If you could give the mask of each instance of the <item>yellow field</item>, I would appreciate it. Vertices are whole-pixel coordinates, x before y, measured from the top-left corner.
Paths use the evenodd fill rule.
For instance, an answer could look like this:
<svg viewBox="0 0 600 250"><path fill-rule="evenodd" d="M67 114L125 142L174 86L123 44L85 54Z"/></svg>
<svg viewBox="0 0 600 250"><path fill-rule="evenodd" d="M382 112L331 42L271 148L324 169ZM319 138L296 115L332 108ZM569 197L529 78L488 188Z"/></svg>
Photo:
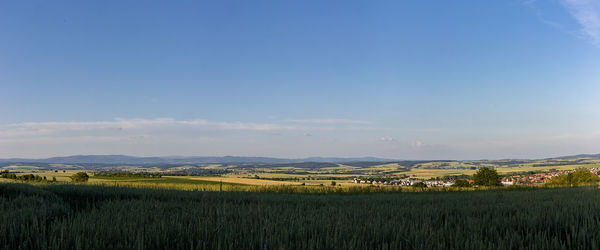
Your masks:
<svg viewBox="0 0 600 250"><path fill-rule="evenodd" d="M168 177L171 178L181 178L193 180L201 180L219 182L239 184L254 185L299 185L303 182L283 181L278 181L259 179L253 179L234 177L217 177L209 176L205 177L199 176L192 176L188 177L187 176L183 177Z"/></svg>
<svg viewBox="0 0 600 250"><path fill-rule="evenodd" d="M266 172L268 173L246 174L234 174L236 173L224 175L230 177L242 177L251 178L256 175L257 175L262 178L307 178L308 176L315 177L343 177L360 176L357 174L326 174L314 172L315 173L305 174L290 174L284 173L270 172Z"/></svg>
<svg viewBox="0 0 600 250"><path fill-rule="evenodd" d="M416 169L414 168L409 171L403 173L412 178L428 179L430 178L441 177L451 175L461 175L465 174L467 175L471 175L476 172L476 170L456 169Z"/></svg>

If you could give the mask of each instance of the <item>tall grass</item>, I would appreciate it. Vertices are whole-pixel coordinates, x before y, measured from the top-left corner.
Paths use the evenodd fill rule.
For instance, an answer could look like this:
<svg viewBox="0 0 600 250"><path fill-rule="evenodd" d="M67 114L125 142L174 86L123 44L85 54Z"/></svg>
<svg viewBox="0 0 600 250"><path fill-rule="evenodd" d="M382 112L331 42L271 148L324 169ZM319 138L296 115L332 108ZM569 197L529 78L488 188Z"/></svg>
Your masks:
<svg viewBox="0 0 600 250"><path fill-rule="evenodd" d="M451 248L472 249L596 249L600 240L600 193L597 188L589 187L562 189L534 189L496 190L465 192L425 192L381 193L358 195L307 195L292 193L258 192L197 192L163 189L149 189L111 186L0 184L0 248L7 249L368 249L447 249Z"/></svg>
<svg viewBox="0 0 600 250"><path fill-rule="evenodd" d="M497 186L485 187L487 186L473 187L438 187L420 188L384 185L367 185L345 186L320 186L314 185L310 186L298 185L255 185L226 183L222 183L211 181L163 178L163 180L150 180L116 181L94 182L86 185L116 186L119 187L128 187L150 189L167 189L191 191L217 191L240 192L256 192L279 193L316 194L350 194L373 193L423 192L441 192L464 191L489 190L502 190L531 189L548 188L553 186L533 185Z"/></svg>

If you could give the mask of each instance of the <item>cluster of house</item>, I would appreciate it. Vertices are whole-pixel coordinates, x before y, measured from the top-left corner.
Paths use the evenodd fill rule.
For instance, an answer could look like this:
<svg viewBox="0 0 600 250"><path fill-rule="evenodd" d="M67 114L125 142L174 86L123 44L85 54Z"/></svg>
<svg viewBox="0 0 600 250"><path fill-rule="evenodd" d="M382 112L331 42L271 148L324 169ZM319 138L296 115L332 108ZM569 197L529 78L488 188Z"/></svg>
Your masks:
<svg viewBox="0 0 600 250"><path fill-rule="evenodd" d="M563 171L554 171L546 173L538 173L531 175L522 175L506 177L501 180L501 184L506 186L510 185L527 184L544 183L550 179L557 176L564 175L577 171L575 170L565 170ZM454 180L441 181L443 180L427 180L415 179L393 180L370 180L354 179L353 182L359 184L387 185L406 186L410 186L416 183L421 182L430 187L441 187L454 185ZM600 168L589 168L588 170L592 173L596 174L600 176ZM471 180L466 180L471 184L474 182Z"/></svg>
<svg viewBox="0 0 600 250"><path fill-rule="evenodd" d="M564 175L575 172L577 170L565 170L563 171L556 171L545 173L539 173L531 175L523 175L506 177L502 179L502 184L504 185L527 184L544 183L550 179L557 176ZM588 169L591 173L598 174L600 170L600 168L590 168Z"/></svg>
<svg viewBox="0 0 600 250"><path fill-rule="evenodd" d="M387 185L404 186L411 186L416 183L421 182L430 187L438 187L451 186L456 182L453 180L446 181L432 180L411 179L401 180L379 181L373 180L366 180L354 179L353 182L359 184ZM552 177L560 175L567 174L574 171L556 171L558 172L544 173L539 173L534 175L530 175L512 176L501 179L501 184L506 186L511 185L526 184L543 183ZM471 184L474 182L471 180L466 180Z"/></svg>
<svg viewBox="0 0 600 250"><path fill-rule="evenodd" d="M437 187L450 186L454 184L454 180L449 181L433 180L410 179L400 180L368 180L354 179L353 182L358 184L362 184L385 185L406 186L410 186L416 183L421 182L428 186L429 187Z"/></svg>

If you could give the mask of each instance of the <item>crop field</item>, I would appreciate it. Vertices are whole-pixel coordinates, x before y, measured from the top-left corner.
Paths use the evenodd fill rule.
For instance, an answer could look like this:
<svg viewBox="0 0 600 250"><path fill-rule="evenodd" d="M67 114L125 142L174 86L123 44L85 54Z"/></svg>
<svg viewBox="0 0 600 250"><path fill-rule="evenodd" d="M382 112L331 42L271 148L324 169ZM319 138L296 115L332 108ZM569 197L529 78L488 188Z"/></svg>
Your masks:
<svg viewBox="0 0 600 250"><path fill-rule="evenodd" d="M388 180L413 178L426 180L432 178L462 178L473 175L480 167L493 167L499 174L508 176L523 173L600 167L600 159L585 157L576 157L567 159L517 160L477 161L409 161L387 162L323 163L263 164L240 164L236 165L220 164L188 164L161 166L153 165L110 165L92 166L72 164L45 164L23 163L7 164L1 167L1 171L8 171L17 175L33 174L45 177L50 180L55 178L58 182L71 182L70 176L77 172L84 171L91 176L89 184L108 185L133 186L158 188L165 187L173 188L180 187L185 190L214 190L214 185L225 185L229 190L231 186L237 186L232 190L237 190L239 185L270 186L286 185L291 186L331 186L334 181L336 186L349 187L360 185L352 182L353 179L379 178ZM161 174L163 178L152 180L144 178L103 178L94 176L94 174L104 172L153 173Z"/></svg>
<svg viewBox="0 0 600 250"><path fill-rule="evenodd" d="M300 182L284 181L279 181L249 178L231 177L226 176L222 177L213 177L210 176L206 177L182 177L191 180L198 180L214 182L218 183L219 182L238 184L255 185L300 185Z"/></svg>
<svg viewBox="0 0 600 250"><path fill-rule="evenodd" d="M416 178L426 179L446 176L451 175L471 175L476 172L476 170L460 169L429 169L415 168L405 173L405 174L411 177Z"/></svg>
<svg viewBox="0 0 600 250"><path fill-rule="evenodd" d="M444 192L337 195L315 195L255 192L246 193L232 192L194 192L160 189L144 189L83 185L35 185L8 183L0 183L0 248L11 249L279 249L506 249L598 249L600 240L600 191L595 187Z"/></svg>

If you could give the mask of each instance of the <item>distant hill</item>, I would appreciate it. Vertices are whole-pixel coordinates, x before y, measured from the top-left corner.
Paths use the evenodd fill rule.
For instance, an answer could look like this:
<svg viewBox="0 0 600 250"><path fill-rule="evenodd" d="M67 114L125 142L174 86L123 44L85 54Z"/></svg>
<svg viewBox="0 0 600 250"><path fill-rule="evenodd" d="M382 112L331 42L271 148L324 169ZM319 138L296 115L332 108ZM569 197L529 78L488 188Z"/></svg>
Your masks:
<svg viewBox="0 0 600 250"><path fill-rule="evenodd" d="M595 158L600 159L600 154L579 154L579 155L561 156L562 157L547 158L550 159L566 159L583 158Z"/></svg>
<svg viewBox="0 0 600 250"><path fill-rule="evenodd" d="M173 164L280 164L303 163L351 163L358 166L368 166L393 162L402 163L403 166L411 166L419 163L434 162L439 161L429 161L425 160L409 161L402 160L371 157L357 157L351 158L329 157L313 157L293 159L266 157L223 156L219 157L214 156L198 157L173 156L161 157L141 157L122 155L75 155L73 156L57 157L38 159L26 159L22 158L0 159L0 163L29 163L62 164L91 164L116 165L120 164L127 165ZM600 159L600 154L581 154L579 155L565 156L542 159L520 160L483 160L483 162L488 162L502 165L511 164L526 163L539 160L556 160L563 161L565 160L585 158ZM482 162L481 161L471 161L473 162Z"/></svg>
<svg viewBox="0 0 600 250"><path fill-rule="evenodd" d="M239 156L207 157L139 157L123 155L74 155L76 156L57 157L38 159L26 159L20 158L0 159L0 162L31 163L66 164L157 164L228 164L242 163L259 164L274 164L297 163L312 162L335 163L360 162L384 162L395 161L390 159L377 158L373 157L351 158L341 158L315 157L296 159L291 159L264 157L243 157Z"/></svg>

